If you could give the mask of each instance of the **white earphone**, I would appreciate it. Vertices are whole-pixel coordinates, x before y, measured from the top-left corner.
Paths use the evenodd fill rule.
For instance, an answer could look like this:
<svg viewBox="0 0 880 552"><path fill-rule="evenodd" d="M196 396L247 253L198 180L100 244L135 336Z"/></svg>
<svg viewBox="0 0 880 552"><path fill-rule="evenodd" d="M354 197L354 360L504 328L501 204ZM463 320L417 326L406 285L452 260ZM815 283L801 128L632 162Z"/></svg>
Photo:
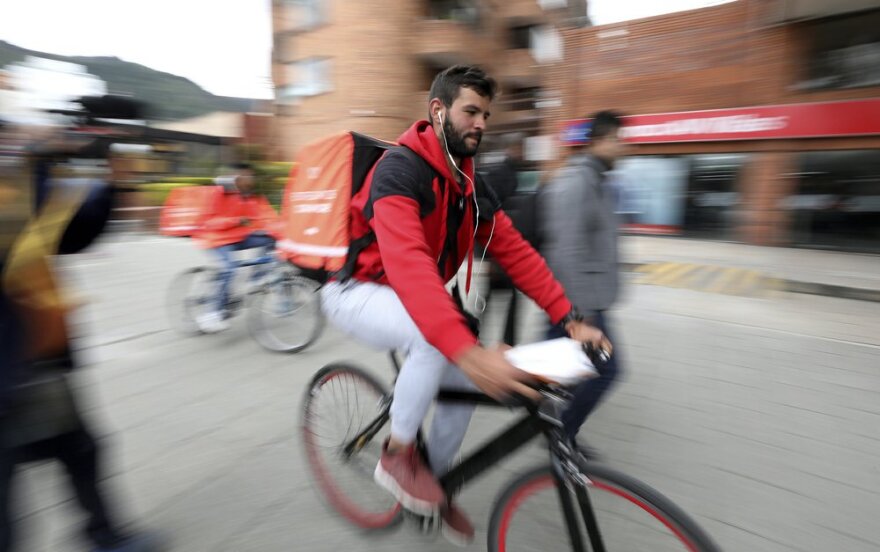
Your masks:
<svg viewBox="0 0 880 552"><path fill-rule="evenodd" d="M452 165L456 170L460 174L470 183L473 191L473 197L476 217L476 221L474 227L474 235L472 239L475 241L478 230L480 214L479 204L478 204L475 184L458 166L449 151L447 139L443 125L442 113L438 110L435 115L441 126L441 131L445 151ZM495 228L495 220L493 216L490 234L484 249L477 268L478 273L482 274L482 269L489 243L491 243ZM478 288L475 293L474 307L482 314L486 308L486 303L485 299L481 297Z"/></svg>

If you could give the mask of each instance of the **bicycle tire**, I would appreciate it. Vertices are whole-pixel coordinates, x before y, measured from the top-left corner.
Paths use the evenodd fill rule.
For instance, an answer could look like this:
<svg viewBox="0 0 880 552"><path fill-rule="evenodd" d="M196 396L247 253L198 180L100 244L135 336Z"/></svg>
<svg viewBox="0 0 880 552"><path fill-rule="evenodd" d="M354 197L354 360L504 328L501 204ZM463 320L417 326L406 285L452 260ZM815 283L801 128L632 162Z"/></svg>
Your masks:
<svg viewBox="0 0 880 552"><path fill-rule="evenodd" d="M267 350L291 354L301 352L313 344L321 335L324 325L324 319L320 307L319 285L315 281L285 273L282 277L264 286L250 297L248 308L248 328L253 338Z"/></svg>
<svg viewBox="0 0 880 552"><path fill-rule="evenodd" d="M306 392L302 413L301 431L307 462L320 495L332 509L360 528L374 530L390 527L402 519L400 505L373 481L373 473L381 451L382 439L378 434L354 454L347 457L342 449L381 413L380 405L388 395L381 384L371 375L361 368L343 363L335 363L322 368L313 378ZM334 436L324 439L324 430L319 428L319 417L329 424L331 414L334 421L341 420L346 427ZM325 405L320 404L329 394L341 400ZM341 461L339 466L329 466L329 459L324 457L328 451L331 458ZM362 409L365 415L355 421L356 411ZM345 382L352 384L355 389L344 389ZM391 431L386 419L384 433ZM354 475L346 481L346 475ZM323 416L324 411L331 413ZM370 406L372 400L376 406Z"/></svg>
<svg viewBox="0 0 880 552"><path fill-rule="evenodd" d="M580 473L590 481L587 492L594 509L607 552L642 550L658 551L721 552L719 548L691 517L663 495L642 482L608 467L589 461L580 461L579 465ZM556 515L549 507L550 502L555 501L558 507L558 491L551 465L545 465L533 469L515 479L507 486L494 505L488 535L488 551L493 552L512 552L529 549L528 539L544 540L542 549L550 549L554 546L546 542L546 534L563 540L571 546L561 510ZM534 529L530 526L511 533L514 517L529 499L541 506L539 514L548 518L541 520L523 510L524 523L536 522L541 528ZM549 490L552 495L539 498L538 493ZM585 542L589 541L582 525L580 530ZM554 528L554 523L562 528Z"/></svg>
<svg viewBox="0 0 880 552"><path fill-rule="evenodd" d="M203 309L210 308L210 304L216 301L216 286L217 273L216 269L204 266L187 269L176 275L169 286L166 298L166 311L171 327L181 333L188 335L197 335L203 333L196 320Z"/></svg>

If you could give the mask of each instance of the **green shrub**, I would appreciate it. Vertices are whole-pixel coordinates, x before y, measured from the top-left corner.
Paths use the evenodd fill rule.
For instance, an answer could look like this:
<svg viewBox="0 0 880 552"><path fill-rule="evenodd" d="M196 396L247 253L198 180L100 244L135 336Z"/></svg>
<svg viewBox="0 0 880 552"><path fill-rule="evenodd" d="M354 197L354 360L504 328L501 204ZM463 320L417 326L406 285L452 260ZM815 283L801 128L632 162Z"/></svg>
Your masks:
<svg viewBox="0 0 880 552"><path fill-rule="evenodd" d="M175 182L160 182L158 183L151 183L142 185L138 188L144 193L146 203L155 206L159 206L163 205L172 189L194 185L189 183Z"/></svg>
<svg viewBox="0 0 880 552"><path fill-rule="evenodd" d="M267 196L270 202L278 209L283 193L290 171L295 163L289 162L258 162L253 164L254 168L256 191ZM142 185L141 189L145 192L146 200L150 205L162 205L172 189L183 186L202 185L215 185L215 177L201 177L169 175L160 181ZM234 170L222 170L221 175L234 175Z"/></svg>
<svg viewBox="0 0 880 552"><path fill-rule="evenodd" d="M196 177L178 176L170 175L162 179L161 183L177 183L191 185L212 185L214 182L214 177Z"/></svg>

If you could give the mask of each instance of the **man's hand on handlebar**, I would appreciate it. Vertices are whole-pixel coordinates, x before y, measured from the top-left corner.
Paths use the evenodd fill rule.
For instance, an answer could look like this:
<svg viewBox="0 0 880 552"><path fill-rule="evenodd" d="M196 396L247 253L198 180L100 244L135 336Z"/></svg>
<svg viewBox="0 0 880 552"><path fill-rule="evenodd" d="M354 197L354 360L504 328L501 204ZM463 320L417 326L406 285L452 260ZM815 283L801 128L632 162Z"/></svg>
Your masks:
<svg viewBox="0 0 880 552"><path fill-rule="evenodd" d="M565 325L565 329L571 338L584 344L586 353L595 364L597 360L604 362L608 360L613 352L613 346L601 330L582 321L570 321Z"/></svg>

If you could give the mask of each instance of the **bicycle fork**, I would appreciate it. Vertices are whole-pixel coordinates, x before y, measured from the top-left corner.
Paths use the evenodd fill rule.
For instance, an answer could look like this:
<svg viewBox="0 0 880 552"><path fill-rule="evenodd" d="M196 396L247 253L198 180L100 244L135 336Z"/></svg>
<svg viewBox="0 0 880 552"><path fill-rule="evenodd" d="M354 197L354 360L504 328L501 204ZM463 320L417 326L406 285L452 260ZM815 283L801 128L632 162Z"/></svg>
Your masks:
<svg viewBox="0 0 880 552"><path fill-rule="evenodd" d="M606 552L592 505L586 488L590 483L570 458L557 458L552 459L553 474L573 552L587 552L581 529L581 521L589 539L591 552ZM576 505L572 495L577 500ZM580 511L580 517L578 514L578 506Z"/></svg>

